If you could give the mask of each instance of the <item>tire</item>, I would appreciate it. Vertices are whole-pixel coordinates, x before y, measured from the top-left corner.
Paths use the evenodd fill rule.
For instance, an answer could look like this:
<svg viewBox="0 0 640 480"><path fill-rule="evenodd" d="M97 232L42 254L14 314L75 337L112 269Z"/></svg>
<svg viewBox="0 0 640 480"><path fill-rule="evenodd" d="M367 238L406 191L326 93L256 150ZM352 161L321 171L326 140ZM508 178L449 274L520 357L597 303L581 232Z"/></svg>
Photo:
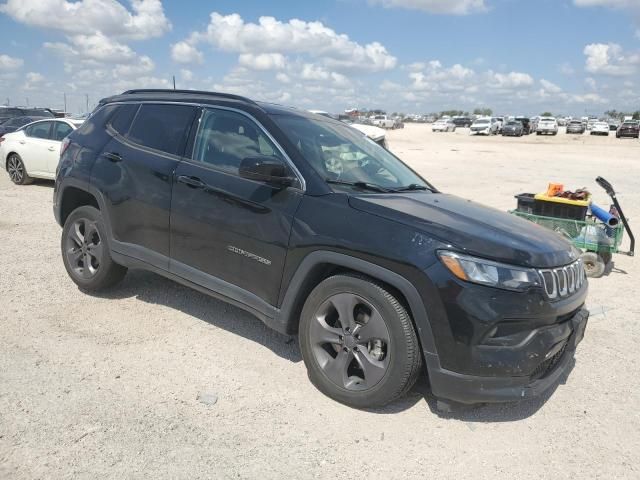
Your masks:
<svg viewBox="0 0 640 480"><path fill-rule="evenodd" d="M300 348L311 381L322 393L343 404L357 408L368 408L386 405L404 394L413 386L421 369L422 359L420 348L409 314L403 305L383 286L365 277L353 275L337 275L326 279L316 286L307 299L302 310L299 333Z"/></svg>
<svg viewBox="0 0 640 480"><path fill-rule="evenodd" d="M11 153L7 159L6 166L7 171L12 182L17 185L26 185L32 183L33 179L28 175L25 165L20 156L16 153Z"/></svg>
<svg viewBox="0 0 640 480"><path fill-rule="evenodd" d="M602 276L605 272L606 264L604 260L598 253L592 252L584 252L581 256L584 265L584 269L587 277L592 278L598 278Z"/></svg>
<svg viewBox="0 0 640 480"><path fill-rule="evenodd" d="M100 211L90 206L84 206L78 208L71 213L66 220L63 228L61 240L61 251L64 265L68 274L80 289L95 292L109 288L120 282L126 274L127 269L113 261L110 254L104 221Z"/></svg>

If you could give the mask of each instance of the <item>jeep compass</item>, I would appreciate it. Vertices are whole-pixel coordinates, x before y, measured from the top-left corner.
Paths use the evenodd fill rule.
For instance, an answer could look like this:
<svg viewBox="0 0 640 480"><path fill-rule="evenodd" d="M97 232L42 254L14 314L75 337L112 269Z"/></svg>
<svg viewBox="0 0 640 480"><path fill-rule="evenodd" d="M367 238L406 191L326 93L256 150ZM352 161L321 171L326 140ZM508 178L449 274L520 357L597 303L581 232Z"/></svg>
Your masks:
<svg viewBox="0 0 640 480"><path fill-rule="evenodd" d="M279 332L297 336L310 380L320 391L340 402L360 408L386 404L408 391L420 374L428 377L433 394L440 399L465 403L510 401L537 395L550 388L570 366L577 345L583 337L588 315L584 307L588 287L582 264L572 246L556 234L530 222L439 191L391 153L345 123L307 112L222 93L172 90L134 90L102 100L88 120L63 141L54 194L54 214L62 228L61 256L69 276L83 290L91 292L115 286L130 268L149 270L245 309Z"/></svg>

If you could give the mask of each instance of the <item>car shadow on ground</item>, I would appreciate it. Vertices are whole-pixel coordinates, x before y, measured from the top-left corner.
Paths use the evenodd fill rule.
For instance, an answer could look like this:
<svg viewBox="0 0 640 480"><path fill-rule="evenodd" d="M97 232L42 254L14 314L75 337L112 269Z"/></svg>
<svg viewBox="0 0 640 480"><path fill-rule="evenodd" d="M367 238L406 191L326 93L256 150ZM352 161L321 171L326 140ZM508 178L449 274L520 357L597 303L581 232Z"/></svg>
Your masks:
<svg viewBox="0 0 640 480"><path fill-rule="evenodd" d="M451 404L450 411L444 411L439 407L437 399L432 395L427 377L423 373L412 390L404 397L391 404L381 408L367 410L372 413L383 414L393 414L402 412L422 402L436 415L442 419L463 421L473 430L473 423L495 423L519 421L527 418L538 412L553 395L557 388L565 383L575 364L576 360L572 359L567 369L553 385L550 389L538 397L516 402L489 404L479 404L473 405Z"/></svg>
<svg viewBox="0 0 640 480"><path fill-rule="evenodd" d="M255 342L268 348L277 355L294 363L302 360L297 339L290 336L283 335L268 327L259 319L239 308L179 284L154 273L140 270L130 270L121 284L105 292L93 295L102 298L117 299L130 298L134 297L144 302L166 306Z"/></svg>
<svg viewBox="0 0 640 480"><path fill-rule="evenodd" d="M257 318L241 309L182 285L154 273L140 270L130 270L122 283L109 291L93 295L101 298L116 299L135 298L148 303L162 305L176 310L250 340L268 348L281 358L296 363L302 361L297 338L280 334L268 327ZM458 420L469 424L489 422L508 422L522 420L536 413L553 394L559 385L564 384L576 361L572 360L568 369L550 389L539 397L518 402L495 404L484 404L468 406L457 404L452 405L451 411L445 412L439 408L437 399L432 395L427 377L423 371L415 385L408 394L384 407L364 410L377 414L397 414L409 409L422 402L435 414L443 419Z"/></svg>

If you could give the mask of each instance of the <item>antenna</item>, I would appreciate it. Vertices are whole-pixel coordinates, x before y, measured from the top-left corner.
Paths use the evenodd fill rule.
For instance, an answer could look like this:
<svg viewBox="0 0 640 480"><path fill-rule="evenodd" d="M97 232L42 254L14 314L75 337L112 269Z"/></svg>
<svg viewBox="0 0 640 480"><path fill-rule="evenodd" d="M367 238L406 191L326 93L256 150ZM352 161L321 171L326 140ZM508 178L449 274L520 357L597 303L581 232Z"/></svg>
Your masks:
<svg viewBox="0 0 640 480"><path fill-rule="evenodd" d="M173 89L176 90L176 86L175 75L173 75Z"/></svg>

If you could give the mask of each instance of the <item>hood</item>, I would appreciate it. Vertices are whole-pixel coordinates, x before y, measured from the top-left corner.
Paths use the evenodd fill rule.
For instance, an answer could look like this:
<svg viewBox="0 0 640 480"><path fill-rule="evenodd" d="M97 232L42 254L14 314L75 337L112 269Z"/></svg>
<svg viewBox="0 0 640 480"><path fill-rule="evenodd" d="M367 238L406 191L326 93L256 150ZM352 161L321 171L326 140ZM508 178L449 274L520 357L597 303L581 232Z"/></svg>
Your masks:
<svg viewBox="0 0 640 480"><path fill-rule="evenodd" d="M533 223L510 214L467 200L449 194L412 192L403 194L371 194L350 196L349 204L355 209L407 225L452 246L463 252L501 262L529 267L546 268L569 264L578 258L578 252L571 244L555 233Z"/></svg>
<svg viewBox="0 0 640 480"><path fill-rule="evenodd" d="M385 137L386 133L384 129L375 126L369 125L357 124L356 123L349 125L358 130L366 135L366 136L375 141Z"/></svg>

